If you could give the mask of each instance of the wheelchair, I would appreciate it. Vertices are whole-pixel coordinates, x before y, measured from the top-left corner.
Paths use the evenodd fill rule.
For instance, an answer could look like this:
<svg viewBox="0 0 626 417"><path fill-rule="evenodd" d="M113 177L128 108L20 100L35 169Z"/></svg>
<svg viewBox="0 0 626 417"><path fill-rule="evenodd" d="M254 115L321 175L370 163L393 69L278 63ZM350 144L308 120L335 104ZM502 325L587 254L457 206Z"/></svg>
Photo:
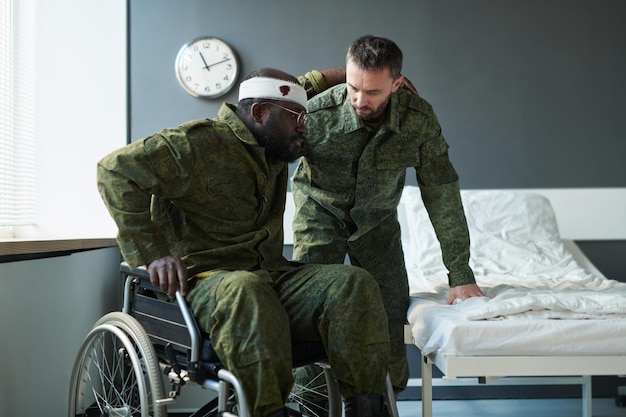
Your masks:
<svg viewBox="0 0 626 417"><path fill-rule="evenodd" d="M145 268L130 269L127 263L122 263L120 271L124 284L123 308L121 312L111 312L99 319L82 342L71 374L68 409L68 416L167 417L167 407L175 401L183 386L189 384L197 384L214 393L209 402L193 413L192 417L251 417L239 380L220 363L207 335L200 330L183 296L177 291L176 302L167 301L163 291L151 284ZM312 386L294 385L286 404L290 415L297 417L342 417L342 403L337 383L333 377L321 343L295 343L292 347L293 368L315 363L322 369L322 374L315 378ZM385 403L390 417L398 417L391 381L387 375ZM170 388L165 393L164 378L166 374Z"/></svg>

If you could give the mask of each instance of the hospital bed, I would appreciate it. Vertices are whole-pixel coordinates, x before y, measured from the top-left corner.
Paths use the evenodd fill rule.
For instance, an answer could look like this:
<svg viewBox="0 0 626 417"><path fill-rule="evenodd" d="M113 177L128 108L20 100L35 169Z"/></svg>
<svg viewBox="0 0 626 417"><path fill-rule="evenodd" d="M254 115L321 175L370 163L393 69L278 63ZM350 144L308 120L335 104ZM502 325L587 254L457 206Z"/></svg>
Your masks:
<svg viewBox="0 0 626 417"><path fill-rule="evenodd" d="M411 303L407 316L406 340L420 348L422 359L422 380L410 379L409 386L422 386L422 417L432 417L432 385L464 385L469 381L498 384L582 384L583 416L591 417L591 375L626 375L626 284L605 278L591 263L572 240L562 239L551 201L540 193L517 190L463 190L462 195L472 243L470 264L486 297L470 299L453 305L447 305L447 272L441 259L440 248L417 188L408 186L404 191L398 211L411 290ZM433 379L433 365L443 373L443 380ZM621 189L617 211L626 212ZM623 222L614 223L614 229L624 228Z"/></svg>

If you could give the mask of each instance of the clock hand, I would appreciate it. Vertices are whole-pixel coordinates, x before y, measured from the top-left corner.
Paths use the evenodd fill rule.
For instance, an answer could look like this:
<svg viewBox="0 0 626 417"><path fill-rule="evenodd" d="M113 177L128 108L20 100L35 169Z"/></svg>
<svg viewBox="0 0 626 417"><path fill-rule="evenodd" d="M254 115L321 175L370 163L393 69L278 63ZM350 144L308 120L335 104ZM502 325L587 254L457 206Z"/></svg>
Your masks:
<svg viewBox="0 0 626 417"><path fill-rule="evenodd" d="M203 68L208 70L209 68L208 64L207 64L203 55L200 51L199 54L205 66Z"/></svg>
<svg viewBox="0 0 626 417"><path fill-rule="evenodd" d="M205 67L205 68L209 69L211 67L227 61L231 59L229 58L225 58L227 59L224 59L220 61L213 63L212 64Z"/></svg>

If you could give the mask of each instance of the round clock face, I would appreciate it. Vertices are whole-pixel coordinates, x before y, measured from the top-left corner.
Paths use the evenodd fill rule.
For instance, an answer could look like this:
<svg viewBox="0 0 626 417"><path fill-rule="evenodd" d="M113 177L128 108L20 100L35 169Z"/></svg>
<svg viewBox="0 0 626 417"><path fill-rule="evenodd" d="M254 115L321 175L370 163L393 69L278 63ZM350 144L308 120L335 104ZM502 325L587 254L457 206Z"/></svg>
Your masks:
<svg viewBox="0 0 626 417"><path fill-rule="evenodd" d="M182 87L190 94L196 97L213 98L226 94L236 84L239 68L237 56L231 47L220 39L212 37L203 37L194 40L181 48L176 58L175 69L177 78Z"/></svg>

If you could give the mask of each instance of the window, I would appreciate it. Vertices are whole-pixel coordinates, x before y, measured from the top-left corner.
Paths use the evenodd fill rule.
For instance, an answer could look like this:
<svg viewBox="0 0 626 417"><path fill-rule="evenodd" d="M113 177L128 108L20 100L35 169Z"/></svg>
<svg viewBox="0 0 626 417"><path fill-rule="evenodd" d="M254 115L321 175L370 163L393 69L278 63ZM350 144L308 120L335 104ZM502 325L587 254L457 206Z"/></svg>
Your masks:
<svg viewBox="0 0 626 417"><path fill-rule="evenodd" d="M34 97L35 63L34 38L35 40L34 17L35 6L33 0L2 0L0 12L0 237L13 236L17 226L33 225L35 221L35 190L36 186L35 175L35 102Z"/></svg>

